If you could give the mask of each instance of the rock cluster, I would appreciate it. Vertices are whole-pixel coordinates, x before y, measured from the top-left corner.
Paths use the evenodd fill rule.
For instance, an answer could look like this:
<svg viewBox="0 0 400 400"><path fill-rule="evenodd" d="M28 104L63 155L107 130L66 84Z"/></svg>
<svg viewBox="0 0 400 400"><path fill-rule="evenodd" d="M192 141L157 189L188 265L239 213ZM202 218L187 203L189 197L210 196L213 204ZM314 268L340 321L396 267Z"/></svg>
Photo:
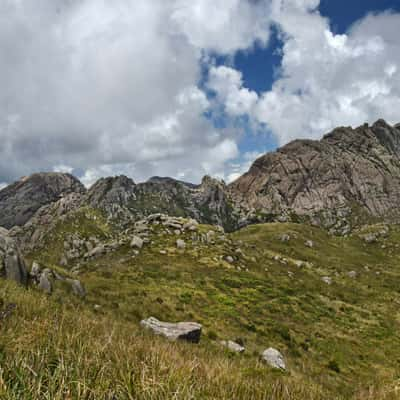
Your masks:
<svg viewBox="0 0 400 400"><path fill-rule="evenodd" d="M42 268L37 262L33 262L31 267L30 276L31 280L36 287L47 294L51 294L54 288L54 285L56 281L64 282L70 286L72 292L77 296L82 298L86 296L86 291L83 285L79 280L73 279L66 277L54 270L47 268Z"/></svg>

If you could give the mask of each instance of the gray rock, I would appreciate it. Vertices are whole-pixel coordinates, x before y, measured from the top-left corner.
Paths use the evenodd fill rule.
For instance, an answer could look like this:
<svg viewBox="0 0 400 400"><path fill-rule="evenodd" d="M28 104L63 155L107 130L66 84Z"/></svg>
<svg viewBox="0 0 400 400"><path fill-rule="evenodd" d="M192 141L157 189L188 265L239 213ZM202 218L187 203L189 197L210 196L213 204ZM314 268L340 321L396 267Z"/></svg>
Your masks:
<svg viewBox="0 0 400 400"><path fill-rule="evenodd" d="M234 262L234 260L232 256L226 256L225 259L228 263L233 264Z"/></svg>
<svg viewBox="0 0 400 400"><path fill-rule="evenodd" d="M305 246L310 247L308 248L313 248L314 246L314 242L312 240L308 240L305 242Z"/></svg>
<svg viewBox="0 0 400 400"><path fill-rule="evenodd" d="M221 344L226 347L230 350L234 352L241 353L245 351L245 348L239 344L233 341L229 340L227 341L221 341Z"/></svg>
<svg viewBox="0 0 400 400"><path fill-rule="evenodd" d="M15 281L21 284L26 285L28 280L28 274L26 266L23 258L21 255L14 239L9 236L9 231L3 228L0 228L0 275L4 276L7 279Z"/></svg>
<svg viewBox="0 0 400 400"><path fill-rule="evenodd" d="M130 245L132 248L136 248L140 249L142 248L144 243L142 238L138 237L139 236L134 236L131 241Z"/></svg>
<svg viewBox="0 0 400 400"><path fill-rule="evenodd" d="M98 257L99 256L105 253L105 247L103 245L99 245L85 255L85 257L90 258Z"/></svg>
<svg viewBox="0 0 400 400"><path fill-rule="evenodd" d="M194 343L199 343L202 329L202 325L194 322L185 322L173 323L163 322L153 317L141 321L141 324L144 328L152 330L155 334L164 336L169 340L175 341L176 340L183 340L188 341Z"/></svg>
<svg viewBox="0 0 400 400"><path fill-rule="evenodd" d="M328 276L325 276L321 278L322 281L327 284L330 285L332 284L332 278Z"/></svg>
<svg viewBox="0 0 400 400"><path fill-rule="evenodd" d="M277 350L273 348L267 348L262 354L262 359L269 365L274 368L282 370L286 370L286 367L284 358L282 354Z"/></svg>
<svg viewBox="0 0 400 400"><path fill-rule="evenodd" d="M186 244L184 240L180 239L179 239L176 241L176 245L178 249L184 249L186 248Z"/></svg>
<svg viewBox="0 0 400 400"><path fill-rule="evenodd" d="M357 277L357 272L355 271L349 271L347 275L349 275L347 276L353 279Z"/></svg>
<svg viewBox="0 0 400 400"><path fill-rule="evenodd" d="M51 294L52 292L52 284L50 280L49 275L47 272L42 272L40 276L39 281L38 288L44 292L48 294Z"/></svg>
<svg viewBox="0 0 400 400"><path fill-rule="evenodd" d="M67 279L67 281L70 285L72 290L75 295L82 298L86 296L86 291L85 289L79 280Z"/></svg>
<svg viewBox="0 0 400 400"><path fill-rule="evenodd" d="M286 234L283 234L279 237L280 241L285 242L289 242L290 240L290 235Z"/></svg>
<svg viewBox="0 0 400 400"><path fill-rule="evenodd" d="M35 261L33 261L31 269L30 274L33 278L37 278L39 277L41 272L41 268L39 264Z"/></svg>

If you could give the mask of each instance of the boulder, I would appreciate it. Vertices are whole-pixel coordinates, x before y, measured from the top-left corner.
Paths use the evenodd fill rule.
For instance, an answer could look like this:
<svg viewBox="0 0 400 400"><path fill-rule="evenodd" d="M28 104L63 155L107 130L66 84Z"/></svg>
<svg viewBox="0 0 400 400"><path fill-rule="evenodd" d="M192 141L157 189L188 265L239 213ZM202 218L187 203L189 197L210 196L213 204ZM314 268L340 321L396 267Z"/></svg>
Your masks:
<svg viewBox="0 0 400 400"><path fill-rule="evenodd" d="M194 343L199 343L202 329L202 325L194 322L183 322L173 323L163 322L153 317L149 318L141 321L140 325L144 327L144 328L152 330L155 334L163 336L172 341L178 340L183 340L188 341Z"/></svg>
<svg viewBox="0 0 400 400"><path fill-rule="evenodd" d="M26 266L24 261L18 249L14 240L9 236L9 232L5 228L0 228L0 275L4 276L7 279L15 281L21 284L26 285L28 280L28 274Z"/></svg>
<svg viewBox="0 0 400 400"><path fill-rule="evenodd" d="M245 351L245 348L239 344L233 341L229 340L227 341L221 341L221 345L228 348L230 351L238 353L241 353Z"/></svg>
<svg viewBox="0 0 400 400"><path fill-rule="evenodd" d="M276 349L272 348L267 348L262 354L262 359L269 365L274 368L282 370L286 370L286 367L283 355Z"/></svg>
<svg viewBox="0 0 400 400"><path fill-rule="evenodd" d="M52 285L51 281L47 272L42 272L40 276L39 281L38 288L47 294L51 294L52 292Z"/></svg>

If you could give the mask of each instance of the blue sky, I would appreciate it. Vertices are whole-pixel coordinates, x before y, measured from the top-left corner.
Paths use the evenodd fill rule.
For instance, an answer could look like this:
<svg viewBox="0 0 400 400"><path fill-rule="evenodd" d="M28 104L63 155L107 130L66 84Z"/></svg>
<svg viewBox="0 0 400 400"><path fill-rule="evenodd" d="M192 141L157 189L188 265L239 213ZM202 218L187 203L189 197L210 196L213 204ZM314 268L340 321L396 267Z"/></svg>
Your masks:
<svg viewBox="0 0 400 400"><path fill-rule="evenodd" d="M125 174L137 181L143 181L154 175L163 175L198 183L206 173L230 182L247 170L257 156L299 138L319 139L322 135L339 125L355 126L382 118L393 124L400 121L400 1L390 0L119 0L114 2L93 0L42 0L38 3L30 0L2 0L0 6L0 186L36 171L61 171L74 173L88 186L102 176Z"/></svg>

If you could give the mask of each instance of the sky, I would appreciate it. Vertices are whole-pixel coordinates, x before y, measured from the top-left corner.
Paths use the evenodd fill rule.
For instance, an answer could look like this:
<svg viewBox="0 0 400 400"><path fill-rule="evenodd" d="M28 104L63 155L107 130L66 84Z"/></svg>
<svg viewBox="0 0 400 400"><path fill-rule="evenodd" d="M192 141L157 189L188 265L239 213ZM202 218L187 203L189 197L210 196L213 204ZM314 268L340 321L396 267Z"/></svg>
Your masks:
<svg viewBox="0 0 400 400"><path fill-rule="evenodd" d="M37 171L73 172L87 187L100 177L123 174L141 182L154 175L171 177L196 183L207 174L230 182L247 170L256 157L298 138L318 139L337 126L356 126L382 118L393 124L400 120L400 0L114 0L1 0L0 8L0 186Z"/></svg>

